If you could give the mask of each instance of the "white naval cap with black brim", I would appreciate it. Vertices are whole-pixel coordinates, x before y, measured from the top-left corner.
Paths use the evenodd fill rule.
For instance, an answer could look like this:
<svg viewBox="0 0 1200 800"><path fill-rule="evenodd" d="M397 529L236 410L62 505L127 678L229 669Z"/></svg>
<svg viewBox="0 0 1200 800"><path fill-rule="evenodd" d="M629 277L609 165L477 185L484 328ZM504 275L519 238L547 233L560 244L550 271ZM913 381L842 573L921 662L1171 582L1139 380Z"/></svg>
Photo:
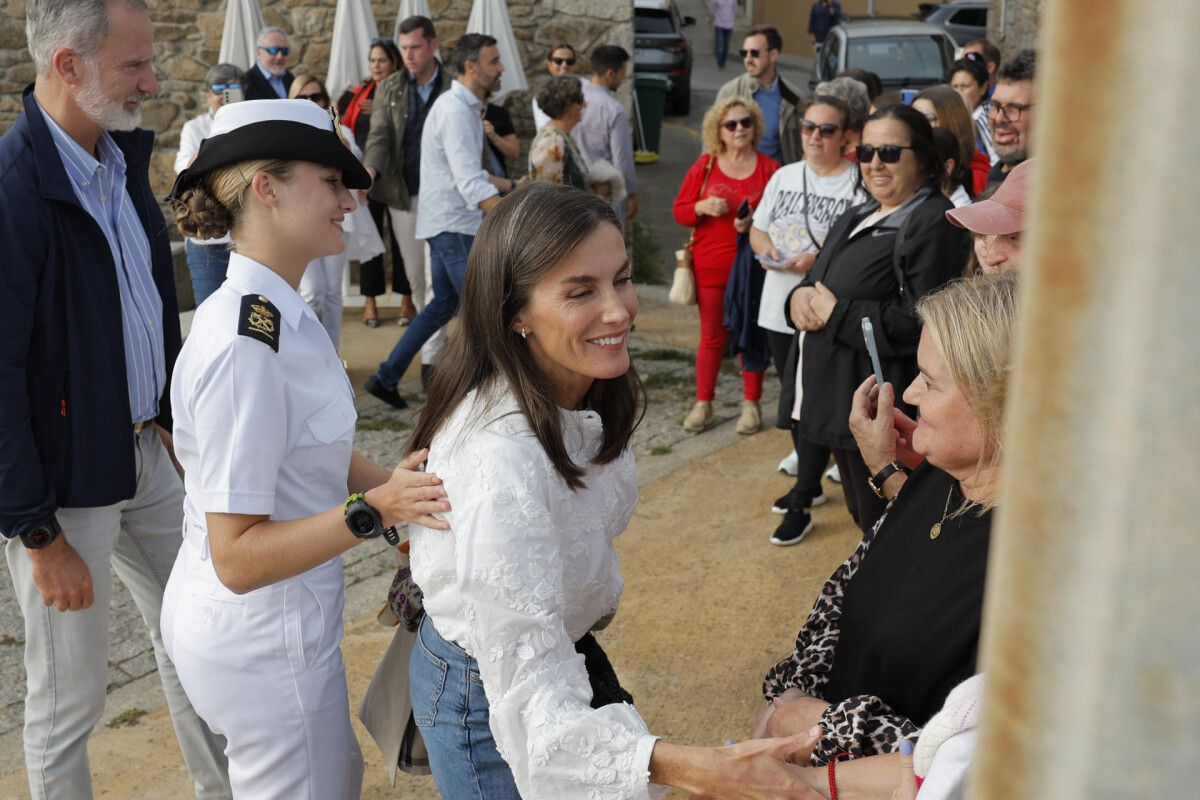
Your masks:
<svg viewBox="0 0 1200 800"><path fill-rule="evenodd" d="M351 189L365 189L371 186L371 178L366 170L346 145L330 113L309 100L268 99L243 101L224 105L215 113L209 136L203 140L193 163L178 175L168 199L176 199L186 190L196 185L204 175L217 168L249 160L276 159L306 161L341 169L343 185Z"/></svg>

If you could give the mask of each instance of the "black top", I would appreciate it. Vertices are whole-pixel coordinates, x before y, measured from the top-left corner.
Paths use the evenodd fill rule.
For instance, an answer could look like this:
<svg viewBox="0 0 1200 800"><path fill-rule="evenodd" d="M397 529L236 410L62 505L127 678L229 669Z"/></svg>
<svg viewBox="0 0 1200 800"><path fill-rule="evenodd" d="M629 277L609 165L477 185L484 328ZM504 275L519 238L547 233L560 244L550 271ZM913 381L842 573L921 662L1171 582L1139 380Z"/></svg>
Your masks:
<svg viewBox="0 0 1200 800"><path fill-rule="evenodd" d="M492 124L498 136L504 137L515 133L515 127L511 117L505 108L489 102L485 109L484 119ZM504 156L500 150L488 139L487 144L499 167L499 171L495 173L498 177L508 177L507 166ZM489 172L492 170L485 165Z"/></svg>
<svg viewBox="0 0 1200 800"><path fill-rule="evenodd" d="M951 515L964 500L954 477L926 463L914 472L897 497L867 554L845 589L839 639L824 698L834 704L852 695L870 694L882 698L896 712L922 727L941 707L952 688L975 673L992 512L979 515L977 507L944 522L938 538L930 539L930 528L942 518L948 495Z"/></svg>
<svg viewBox="0 0 1200 800"><path fill-rule="evenodd" d="M989 171L986 181L985 190L995 190L998 186L1004 182L1011 170L1005 171L1006 164L1002 162L997 162Z"/></svg>
<svg viewBox="0 0 1200 800"><path fill-rule="evenodd" d="M242 74L242 82L244 99L248 100L269 99L286 99L286 93L290 90L294 77L293 73L289 70L281 77L285 91L284 98L280 98L256 62Z"/></svg>
<svg viewBox="0 0 1200 800"><path fill-rule="evenodd" d="M873 370L862 334L861 318L870 316L885 379L894 385L898 408L912 416L914 412L900 397L916 374L916 354L921 328L913 307L918 299L962 274L970 244L969 235L946 220L945 211L954 207L940 192L926 189L904 206L863 230L853 233L860 222L880 207L876 200L851 208L836 220L817 259L800 286L810 286L821 281L838 299L825 328L807 333L803 340L802 378L803 394L799 425L802 437L811 443L845 449L858 449L847 422L854 392ZM910 217L899 252L907 293L902 299L893 263L899 228Z"/></svg>
<svg viewBox="0 0 1200 800"><path fill-rule="evenodd" d="M352 130L356 144L365 151L366 142L370 129L371 114L359 112ZM337 102L339 116L344 118L349 105L353 101L356 89L361 89L361 85L346 90ZM371 80L365 99L373 100L378 85Z"/></svg>

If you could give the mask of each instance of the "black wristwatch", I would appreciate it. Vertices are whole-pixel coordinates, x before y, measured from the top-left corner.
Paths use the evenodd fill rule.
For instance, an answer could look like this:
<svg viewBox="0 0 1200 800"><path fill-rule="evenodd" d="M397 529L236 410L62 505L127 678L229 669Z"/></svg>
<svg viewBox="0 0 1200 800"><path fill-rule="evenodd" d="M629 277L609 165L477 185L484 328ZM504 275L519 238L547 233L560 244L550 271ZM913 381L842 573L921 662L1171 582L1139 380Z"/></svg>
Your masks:
<svg viewBox="0 0 1200 800"><path fill-rule="evenodd" d="M61 532L61 528L52 517L48 523L34 527L18 536L26 549L37 550L42 549L50 545L58 536Z"/></svg>
<svg viewBox="0 0 1200 800"><path fill-rule="evenodd" d="M365 500L364 493L354 493L349 496L344 504L346 525L354 536L361 539L371 539L383 536L390 545L395 546L400 543L400 536L394 525L385 529L382 525L381 515Z"/></svg>
<svg viewBox="0 0 1200 800"><path fill-rule="evenodd" d="M887 499L883 489L885 482L894 474L898 472L909 473L908 469L899 461L893 461L886 465L876 474L868 478L868 484L875 494L881 499Z"/></svg>

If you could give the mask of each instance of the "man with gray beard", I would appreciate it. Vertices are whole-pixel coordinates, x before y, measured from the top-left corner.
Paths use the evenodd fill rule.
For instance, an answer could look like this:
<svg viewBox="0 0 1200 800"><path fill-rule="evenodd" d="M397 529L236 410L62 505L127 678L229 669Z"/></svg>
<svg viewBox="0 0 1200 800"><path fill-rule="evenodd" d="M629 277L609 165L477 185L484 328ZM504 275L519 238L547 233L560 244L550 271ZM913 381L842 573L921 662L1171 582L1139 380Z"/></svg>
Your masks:
<svg viewBox="0 0 1200 800"><path fill-rule="evenodd" d="M212 735L193 710L164 651L159 621L163 593L181 543L183 487L171 461L169 383L181 339L167 230L147 177L154 134L139 129L142 101L159 90L153 71L153 29L145 0L27 0L26 35L36 68L35 83L23 92L24 112L0 142L0 318L6 320L0 338L0 527L15 594L24 616L26 691L23 745L32 798L92 798L86 742L104 710L108 668L108 638L113 569L129 590L148 627L172 720L199 799L231 797L221 739Z"/></svg>
<svg viewBox="0 0 1200 800"><path fill-rule="evenodd" d="M245 100L264 99L287 99L294 76L287 66L291 50L288 36L284 30L276 26L269 26L262 29L256 37L256 62L241 76Z"/></svg>

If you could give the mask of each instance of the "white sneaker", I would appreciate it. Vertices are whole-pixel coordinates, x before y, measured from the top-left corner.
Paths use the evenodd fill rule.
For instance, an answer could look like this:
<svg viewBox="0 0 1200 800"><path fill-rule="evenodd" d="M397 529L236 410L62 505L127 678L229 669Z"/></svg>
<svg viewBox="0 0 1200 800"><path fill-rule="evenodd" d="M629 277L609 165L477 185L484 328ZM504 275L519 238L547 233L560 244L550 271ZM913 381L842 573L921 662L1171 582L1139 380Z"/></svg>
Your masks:
<svg viewBox="0 0 1200 800"><path fill-rule="evenodd" d="M828 469L824 474L824 477L834 483L841 484L841 479L839 470L837 465L835 464Z"/></svg>
<svg viewBox="0 0 1200 800"><path fill-rule="evenodd" d="M793 477L797 476L798 470L798 455L794 449L790 454L780 461L777 468L778 471Z"/></svg>

